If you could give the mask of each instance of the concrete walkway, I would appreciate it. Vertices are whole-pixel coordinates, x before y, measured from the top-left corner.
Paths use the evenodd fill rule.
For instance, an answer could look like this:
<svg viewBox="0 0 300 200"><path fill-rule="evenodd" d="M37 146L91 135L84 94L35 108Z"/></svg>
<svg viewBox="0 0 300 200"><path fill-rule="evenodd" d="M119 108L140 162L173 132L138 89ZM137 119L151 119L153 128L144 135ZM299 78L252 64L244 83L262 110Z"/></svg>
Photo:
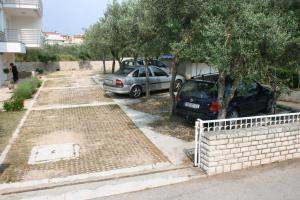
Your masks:
<svg viewBox="0 0 300 200"><path fill-rule="evenodd" d="M132 200L181 200L256 200L300 200L300 192L299 188L300 184L300 160L296 160L294 161L279 163L237 172L225 174L218 176L198 179L191 181L148 190L103 198L99 198L96 200L117 200L121 199Z"/></svg>

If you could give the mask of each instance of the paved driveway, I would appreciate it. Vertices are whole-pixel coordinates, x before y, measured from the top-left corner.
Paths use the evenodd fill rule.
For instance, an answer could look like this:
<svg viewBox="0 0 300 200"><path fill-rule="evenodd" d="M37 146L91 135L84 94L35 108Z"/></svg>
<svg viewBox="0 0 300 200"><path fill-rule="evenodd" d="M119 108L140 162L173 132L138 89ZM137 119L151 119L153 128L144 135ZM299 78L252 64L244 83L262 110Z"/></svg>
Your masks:
<svg viewBox="0 0 300 200"><path fill-rule="evenodd" d="M165 157L143 134L134 124L130 119L100 88L95 85L90 76L91 72L58 72L50 76L46 81L29 115L20 131L19 135L8 154L0 173L0 182L11 182L33 180L58 177L62 177L87 173L101 172L139 166L150 165L167 162ZM34 164L28 164L28 161L34 147L38 147L48 145L60 145L63 144L75 144L80 146L80 152L79 157L70 159ZM64 152L55 152L55 149L52 153L62 154ZM40 152L34 156L39 156Z"/></svg>

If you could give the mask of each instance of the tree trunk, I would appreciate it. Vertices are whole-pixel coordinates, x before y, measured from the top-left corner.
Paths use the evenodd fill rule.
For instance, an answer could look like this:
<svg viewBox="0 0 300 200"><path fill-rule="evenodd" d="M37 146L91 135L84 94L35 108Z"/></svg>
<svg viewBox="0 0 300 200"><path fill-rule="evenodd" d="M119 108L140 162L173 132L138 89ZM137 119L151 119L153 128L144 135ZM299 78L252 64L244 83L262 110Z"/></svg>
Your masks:
<svg viewBox="0 0 300 200"><path fill-rule="evenodd" d="M106 61L104 57L103 62L103 73L106 74Z"/></svg>
<svg viewBox="0 0 300 200"><path fill-rule="evenodd" d="M112 68L112 73L116 72L115 71L115 59L113 59Z"/></svg>
<svg viewBox="0 0 300 200"><path fill-rule="evenodd" d="M226 79L224 71L219 71L218 88L218 101L221 106L220 110L218 114L218 119L222 119L226 118L226 113L227 115L225 104L224 94L225 90L225 77Z"/></svg>
<svg viewBox="0 0 300 200"><path fill-rule="evenodd" d="M134 66L137 66L137 63L138 55L134 55Z"/></svg>
<svg viewBox="0 0 300 200"><path fill-rule="evenodd" d="M218 102L219 102L221 106L220 110L218 114L218 119L225 119L227 116L228 107L230 103L231 100L233 99L238 86L239 81L238 80L234 80L232 83L228 96L225 96L226 76L224 72L223 71L219 73L218 86Z"/></svg>
<svg viewBox="0 0 300 200"><path fill-rule="evenodd" d="M148 60L146 57L145 61L146 67L145 65L146 75L146 98L149 99L150 97L150 82L149 71Z"/></svg>
<svg viewBox="0 0 300 200"><path fill-rule="evenodd" d="M170 117L174 115L175 106L176 106L174 90L175 81L177 73L178 66L179 62L178 63L177 57L173 63L172 62L171 73L171 79L169 92L170 96L170 110L169 115Z"/></svg>
<svg viewBox="0 0 300 200"><path fill-rule="evenodd" d="M273 95L274 93L274 97L273 108L275 109L272 109L272 113L269 114L276 114L276 112L277 102L280 96L279 92L277 91L277 87L275 79L274 81L271 85L272 85Z"/></svg>
<svg viewBox="0 0 300 200"><path fill-rule="evenodd" d="M117 58L118 63L120 68L124 67L122 65L122 61L121 63L120 58Z"/></svg>

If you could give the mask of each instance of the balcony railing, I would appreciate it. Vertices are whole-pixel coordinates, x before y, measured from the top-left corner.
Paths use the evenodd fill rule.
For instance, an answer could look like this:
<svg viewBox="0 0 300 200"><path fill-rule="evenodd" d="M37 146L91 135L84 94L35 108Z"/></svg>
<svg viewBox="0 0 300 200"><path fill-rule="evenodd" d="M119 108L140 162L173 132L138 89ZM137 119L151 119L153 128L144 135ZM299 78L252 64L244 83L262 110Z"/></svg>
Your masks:
<svg viewBox="0 0 300 200"><path fill-rule="evenodd" d="M37 9L39 13L40 16L43 15L43 7L42 0L0 0L0 3L4 6L2 7L15 8L22 8L33 9Z"/></svg>
<svg viewBox="0 0 300 200"><path fill-rule="evenodd" d="M42 45L42 35L41 30L35 29L19 29L21 30L15 29L7 29L3 32L0 32L0 41L3 42L16 42L23 43L27 46L30 47L38 47Z"/></svg>
<svg viewBox="0 0 300 200"><path fill-rule="evenodd" d="M4 41L5 39L5 32L1 31L0 32L0 41Z"/></svg>
<svg viewBox="0 0 300 200"><path fill-rule="evenodd" d="M21 6L24 5L32 5L34 6L41 7L42 3L41 0L1 0L0 2L3 4L8 4Z"/></svg>

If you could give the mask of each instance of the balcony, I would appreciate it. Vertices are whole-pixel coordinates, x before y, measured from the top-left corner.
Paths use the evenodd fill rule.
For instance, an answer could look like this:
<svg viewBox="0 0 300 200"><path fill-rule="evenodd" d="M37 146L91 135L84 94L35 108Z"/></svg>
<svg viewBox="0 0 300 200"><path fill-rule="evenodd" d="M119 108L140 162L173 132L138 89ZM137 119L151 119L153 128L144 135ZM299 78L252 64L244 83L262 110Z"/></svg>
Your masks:
<svg viewBox="0 0 300 200"><path fill-rule="evenodd" d="M3 53L24 53L27 51L23 49L26 48L41 48L43 45L43 41L42 37L41 30L35 29L19 29L21 30L13 29L7 29L3 32L0 32L0 52Z"/></svg>
<svg viewBox="0 0 300 200"><path fill-rule="evenodd" d="M27 15L31 16L33 15L37 15L40 17L42 16L43 12L43 8L42 1L40 0L0 0L0 2L2 5L2 6L9 14L19 16L23 15L27 16Z"/></svg>

